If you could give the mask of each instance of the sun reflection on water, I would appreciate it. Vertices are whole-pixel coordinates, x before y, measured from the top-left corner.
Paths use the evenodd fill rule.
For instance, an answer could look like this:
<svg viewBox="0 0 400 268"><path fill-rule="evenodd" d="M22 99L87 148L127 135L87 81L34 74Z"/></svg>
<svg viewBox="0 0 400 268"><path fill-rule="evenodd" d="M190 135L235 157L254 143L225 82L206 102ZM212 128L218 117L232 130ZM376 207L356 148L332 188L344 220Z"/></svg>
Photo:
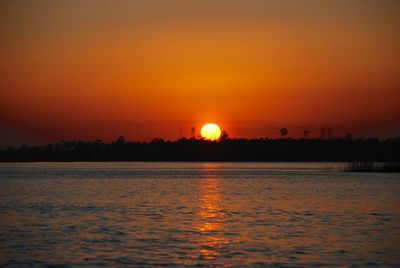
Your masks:
<svg viewBox="0 0 400 268"><path fill-rule="evenodd" d="M203 259L212 261L218 258L226 245L228 244L228 240L224 237L223 233L225 213L221 209L220 179L219 179L212 175L208 175L203 179L201 180L200 191L201 191L200 198L200 209L198 213L198 224L197 229L201 235L201 245L200 254ZM208 166L205 167L207 170Z"/></svg>

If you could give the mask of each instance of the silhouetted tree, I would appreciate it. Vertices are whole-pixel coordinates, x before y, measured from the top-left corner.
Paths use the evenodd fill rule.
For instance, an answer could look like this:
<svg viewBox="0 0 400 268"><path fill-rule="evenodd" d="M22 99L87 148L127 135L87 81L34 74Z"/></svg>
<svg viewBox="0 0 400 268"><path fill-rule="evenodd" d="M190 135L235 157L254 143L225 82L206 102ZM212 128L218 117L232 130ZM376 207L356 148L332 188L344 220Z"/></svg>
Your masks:
<svg viewBox="0 0 400 268"><path fill-rule="evenodd" d="M117 140L116 142L119 144L124 143L125 143L126 140L125 140L124 136L120 136Z"/></svg>
<svg viewBox="0 0 400 268"><path fill-rule="evenodd" d="M224 130L225 131L222 131L220 138L221 141L225 141L229 139L229 137L228 133Z"/></svg>
<svg viewBox="0 0 400 268"><path fill-rule="evenodd" d="M280 131L280 135L283 137L288 134L288 130L285 128L281 128Z"/></svg>
<svg viewBox="0 0 400 268"><path fill-rule="evenodd" d="M351 133L347 133L345 139L349 141L352 141L353 139L353 137Z"/></svg>

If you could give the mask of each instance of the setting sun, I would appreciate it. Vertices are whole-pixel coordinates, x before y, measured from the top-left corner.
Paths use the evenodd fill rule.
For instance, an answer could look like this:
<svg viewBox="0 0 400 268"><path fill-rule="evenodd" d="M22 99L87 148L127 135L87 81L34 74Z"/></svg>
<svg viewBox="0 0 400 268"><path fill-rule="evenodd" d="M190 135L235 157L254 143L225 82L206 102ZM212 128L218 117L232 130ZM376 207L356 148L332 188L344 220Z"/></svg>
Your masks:
<svg viewBox="0 0 400 268"><path fill-rule="evenodd" d="M204 125L201 130L201 135L204 139L214 141L218 139L221 135L221 130L219 126L215 124L211 123Z"/></svg>

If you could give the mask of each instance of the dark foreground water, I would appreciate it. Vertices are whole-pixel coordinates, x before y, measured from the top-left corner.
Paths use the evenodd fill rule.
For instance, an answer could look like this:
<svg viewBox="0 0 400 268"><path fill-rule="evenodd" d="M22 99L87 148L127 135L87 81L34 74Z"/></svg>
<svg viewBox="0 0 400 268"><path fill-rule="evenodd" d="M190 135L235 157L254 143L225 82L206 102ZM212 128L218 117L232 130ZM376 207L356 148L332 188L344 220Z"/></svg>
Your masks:
<svg viewBox="0 0 400 268"><path fill-rule="evenodd" d="M0 165L0 265L13 267L26 266L61 266L65 267L84 266L226 266L349 266L400 266L400 174L373 174L329 172L318 170L326 166L315 164L277 164L149 163L28 163L4 164Z"/></svg>

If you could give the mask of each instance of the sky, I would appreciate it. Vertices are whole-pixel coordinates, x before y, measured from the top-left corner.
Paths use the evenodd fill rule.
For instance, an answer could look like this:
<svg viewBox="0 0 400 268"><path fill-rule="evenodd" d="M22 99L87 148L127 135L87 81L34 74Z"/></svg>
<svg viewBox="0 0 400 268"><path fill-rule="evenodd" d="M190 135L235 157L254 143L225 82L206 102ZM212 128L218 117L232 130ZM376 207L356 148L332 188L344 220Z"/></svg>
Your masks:
<svg viewBox="0 0 400 268"><path fill-rule="evenodd" d="M111 141L122 135L128 140L150 140L156 137L172 139L190 135L190 127L195 126L198 133L203 124L211 122L218 124L233 138L278 137L280 128L287 127L290 137L300 137L305 129L310 130L312 137L319 137L321 127L332 127L336 137L351 132L355 136L376 137L400 136L400 2L395 0L311 0L307 1L271 0L186 0L106 1L102 0L70 1L0 1L0 144L35 143L82 139Z"/></svg>

